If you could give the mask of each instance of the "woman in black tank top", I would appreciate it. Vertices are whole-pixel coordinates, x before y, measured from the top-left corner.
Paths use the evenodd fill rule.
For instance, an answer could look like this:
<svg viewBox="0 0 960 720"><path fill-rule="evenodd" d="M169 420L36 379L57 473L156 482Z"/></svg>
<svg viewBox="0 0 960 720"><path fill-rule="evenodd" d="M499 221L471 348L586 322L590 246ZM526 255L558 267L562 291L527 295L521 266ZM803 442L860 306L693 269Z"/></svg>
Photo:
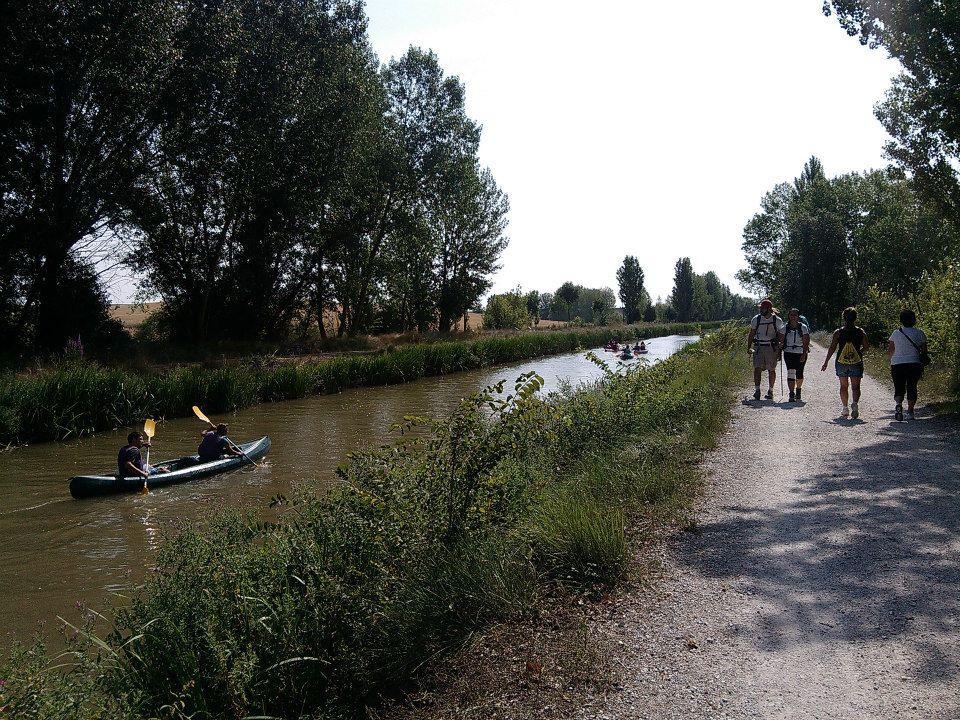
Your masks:
<svg viewBox="0 0 960 720"><path fill-rule="evenodd" d="M856 325L857 311L854 307L848 307L843 312L843 325L834 332L831 344L821 370L825 371L833 354L837 351L837 358L835 367L840 385L839 393L843 406L841 412L841 418L850 417L855 420L859 417L859 402L861 394L861 381L864 373L863 354L870 347L865 331ZM853 401L848 407L848 400Z"/></svg>

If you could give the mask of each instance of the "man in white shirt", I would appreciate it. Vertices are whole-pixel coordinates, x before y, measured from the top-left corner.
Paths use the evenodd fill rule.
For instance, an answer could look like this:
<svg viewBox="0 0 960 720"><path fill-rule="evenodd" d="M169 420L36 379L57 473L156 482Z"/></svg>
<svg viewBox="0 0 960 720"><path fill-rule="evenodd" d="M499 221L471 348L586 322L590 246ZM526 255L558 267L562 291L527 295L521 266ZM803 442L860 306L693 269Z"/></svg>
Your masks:
<svg viewBox="0 0 960 720"><path fill-rule="evenodd" d="M759 401L761 394L761 388L762 374L765 369L768 373L769 387L765 397L768 401L773 399L773 390L776 378L776 368L779 357L779 350L783 343L784 321L778 316L771 300L765 298L758 306L760 313L752 318L748 339L748 352L753 352L753 361L755 386L754 399Z"/></svg>

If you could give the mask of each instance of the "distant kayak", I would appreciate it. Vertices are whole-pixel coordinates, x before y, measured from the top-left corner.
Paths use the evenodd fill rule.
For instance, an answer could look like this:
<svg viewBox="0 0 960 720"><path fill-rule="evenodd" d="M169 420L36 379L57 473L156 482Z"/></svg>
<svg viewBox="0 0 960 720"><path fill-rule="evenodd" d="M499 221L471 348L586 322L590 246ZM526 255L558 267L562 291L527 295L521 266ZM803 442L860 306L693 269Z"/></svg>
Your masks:
<svg viewBox="0 0 960 720"><path fill-rule="evenodd" d="M155 464L155 468L165 468L170 471L149 476L147 483L148 489L181 483L230 471L249 464L249 460L243 457L230 457L208 462L201 462L197 454ZM115 475L85 475L70 478L69 487L71 495L75 498L82 498L139 491L143 488L144 479L140 476L119 478ZM271 445L269 437L265 436L257 440L239 446L246 454L250 460L256 461L266 455Z"/></svg>

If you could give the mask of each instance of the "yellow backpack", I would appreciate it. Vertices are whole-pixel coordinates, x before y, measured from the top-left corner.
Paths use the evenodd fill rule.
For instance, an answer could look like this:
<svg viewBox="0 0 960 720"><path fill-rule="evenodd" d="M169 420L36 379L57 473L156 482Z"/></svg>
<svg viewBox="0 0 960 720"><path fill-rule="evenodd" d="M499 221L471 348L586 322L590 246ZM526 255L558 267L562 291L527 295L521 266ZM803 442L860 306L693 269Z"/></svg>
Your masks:
<svg viewBox="0 0 960 720"><path fill-rule="evenodd" d="M847 333L845 328L840 328L841 337L840 343L841 349L837 356L837 362L841 364L850 365L857 365L864 361L860 350L850 338L842 339Z"/></svg>

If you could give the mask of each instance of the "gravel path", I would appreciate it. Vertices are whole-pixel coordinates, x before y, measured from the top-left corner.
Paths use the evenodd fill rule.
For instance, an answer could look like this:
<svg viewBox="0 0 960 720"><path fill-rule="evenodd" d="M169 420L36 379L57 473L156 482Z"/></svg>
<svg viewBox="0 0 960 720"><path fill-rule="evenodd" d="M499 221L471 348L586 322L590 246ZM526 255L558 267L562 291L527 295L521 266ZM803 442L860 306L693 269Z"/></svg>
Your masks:
<svg viewBox="0 0 960 720"><path fill-rule="evenodd" d="M950 425L923 415L913 423L893 422L891 393L877 381L865 377L860 422L836 420L839 408L833 371L819 372L825 350L815 347L809 363L803 405L751 402L738 405L729 431L706 463L711 484L700 504L695 529L675 536L662 547L651 591L627 598L596 629L624 647L623 685L605 698L594 698L581 709L583 718L891 718L960 719L960 458Z"/></svg>

